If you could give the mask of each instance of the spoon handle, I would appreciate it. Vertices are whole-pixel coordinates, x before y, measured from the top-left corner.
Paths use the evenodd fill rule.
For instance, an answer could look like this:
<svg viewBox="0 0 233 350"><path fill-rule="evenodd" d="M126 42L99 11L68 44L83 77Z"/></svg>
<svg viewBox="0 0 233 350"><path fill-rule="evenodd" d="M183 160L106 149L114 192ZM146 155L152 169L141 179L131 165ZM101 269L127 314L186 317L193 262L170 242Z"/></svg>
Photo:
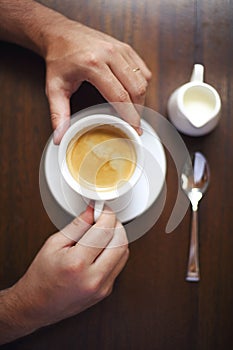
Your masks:
<svg viewBox="0 0 233 350"><path fill-rule="evenodd" d="M186 278L187 281L199 281L200 279L199 266L198 245L198 214L197 207L195 211L192 207L192 210L191 232L190 242L189 255L188 266Z"/></svg>

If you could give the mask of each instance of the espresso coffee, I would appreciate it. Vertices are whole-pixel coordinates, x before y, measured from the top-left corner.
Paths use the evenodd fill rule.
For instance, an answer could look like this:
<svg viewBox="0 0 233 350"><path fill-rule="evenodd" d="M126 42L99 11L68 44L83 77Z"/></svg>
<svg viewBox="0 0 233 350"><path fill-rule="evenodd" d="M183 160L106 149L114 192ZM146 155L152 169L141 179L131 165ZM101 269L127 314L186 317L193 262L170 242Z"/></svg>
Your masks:
<svg viewBox="0 0 233 350"><path fill-rule="evenodd" d="M97 187L99 191L108 191L113 189L128 181L134 172L137 160L133 141L122 131L113 125L105 125L96 126L91 129L86 131L80 135L77 134L70 142L67 149L66 156L67 165L70 172L74 179L83 186L92 189Z"/></svg>

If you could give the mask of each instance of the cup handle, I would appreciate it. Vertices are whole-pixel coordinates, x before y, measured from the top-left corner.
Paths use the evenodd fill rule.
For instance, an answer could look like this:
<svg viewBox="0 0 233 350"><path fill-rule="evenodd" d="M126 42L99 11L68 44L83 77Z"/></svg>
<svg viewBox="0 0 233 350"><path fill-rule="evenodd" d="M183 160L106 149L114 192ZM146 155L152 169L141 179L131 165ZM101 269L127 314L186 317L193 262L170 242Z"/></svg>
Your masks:
<svg viewBox="0 0 233 350"><path fill-rule="evenodd" d="M96 222L101 214L103 210L104 205L104 201L98 200L100 201L95 201L94 208L94 222Z"/></svg>
<svg viewBox="0 0 233 350"><path fill-rule="evenodd" d="M204 66L200 64L195 64L194 66L190 80L191 81L203 82L204 78Z"/></svg>

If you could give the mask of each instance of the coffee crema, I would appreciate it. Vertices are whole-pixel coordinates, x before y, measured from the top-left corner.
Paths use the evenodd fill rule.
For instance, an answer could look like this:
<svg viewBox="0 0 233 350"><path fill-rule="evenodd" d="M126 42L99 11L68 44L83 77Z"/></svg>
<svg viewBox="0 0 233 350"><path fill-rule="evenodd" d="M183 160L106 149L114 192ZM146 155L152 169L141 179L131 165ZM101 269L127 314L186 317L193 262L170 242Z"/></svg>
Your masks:
<svg viewBox="0 0 233 350"><path fill-rule="evenodd" d="M97 126L81 134L81 136L77 135L71 140L68 146L66 154L66 159L68 168L72 176L79 184L88 188L97 188L102 191L114 189L122 185L129 180L135 170L137 159L133 141L121 130L114 126L108 124Z"/></svg>

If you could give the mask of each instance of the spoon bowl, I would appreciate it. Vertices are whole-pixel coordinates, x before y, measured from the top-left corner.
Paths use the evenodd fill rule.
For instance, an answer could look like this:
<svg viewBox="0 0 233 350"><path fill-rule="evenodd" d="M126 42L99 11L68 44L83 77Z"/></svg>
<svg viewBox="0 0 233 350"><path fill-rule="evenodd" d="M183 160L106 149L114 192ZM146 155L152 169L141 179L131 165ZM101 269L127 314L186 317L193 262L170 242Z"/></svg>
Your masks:
<svg viewBox="0 0 233 350"><path fill-rule="evenodd" d="M185 164L181 176L181 186L183 190L191 202L192 210L191 235L187 275L185 280L192 281L199 281L200 277L199 265L198 248L198 206L199 202L202 198L208 187L210 178L210 172L207 160L206 159L203 154L199 152L195 152L192 157L192 161L188 160Z"/></svg>

